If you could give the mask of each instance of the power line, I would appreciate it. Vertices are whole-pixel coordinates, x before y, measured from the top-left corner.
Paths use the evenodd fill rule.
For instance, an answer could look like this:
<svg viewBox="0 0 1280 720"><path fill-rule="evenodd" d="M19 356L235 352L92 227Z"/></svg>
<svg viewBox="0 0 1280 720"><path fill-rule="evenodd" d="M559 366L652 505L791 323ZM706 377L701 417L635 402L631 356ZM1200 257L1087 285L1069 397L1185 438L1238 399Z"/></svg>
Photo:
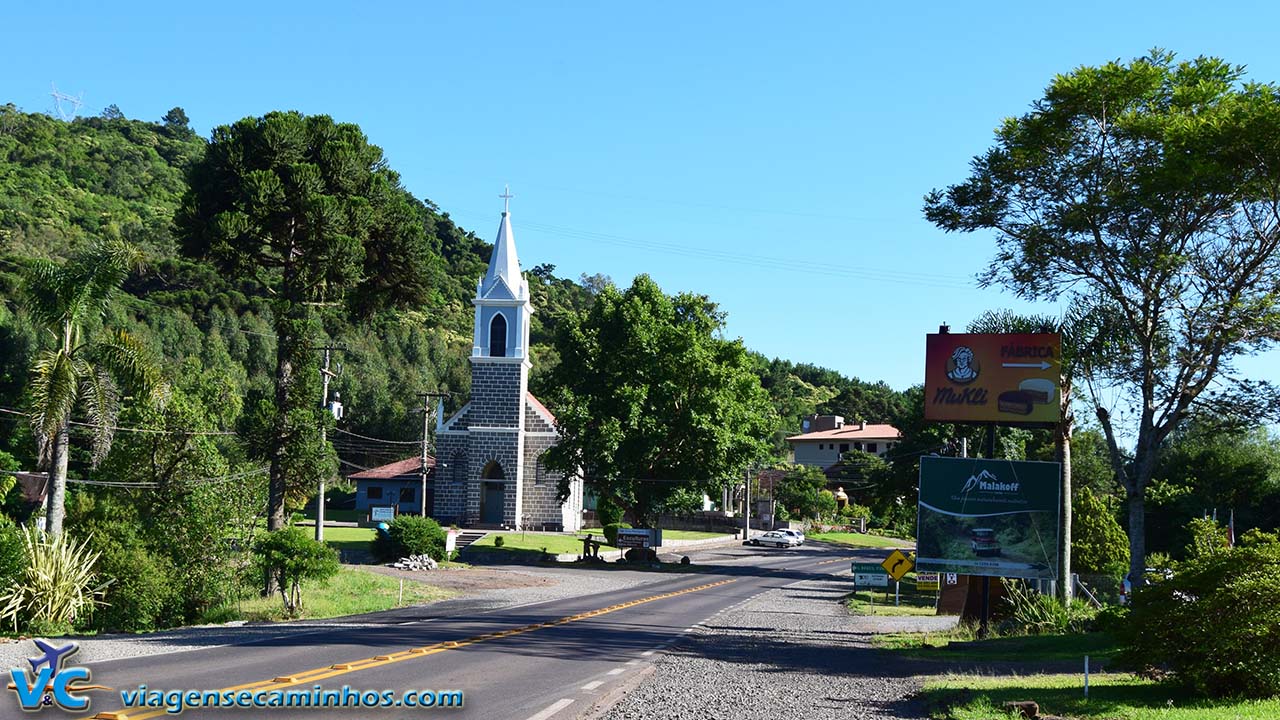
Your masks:
<svg viewBox="0 0 1280 720"><path fill-rule="evenodd" d="M155 482L135 482L98 480L67 477L67 482L79 484L113 487L134 488L153 488L158 487L163 483ZM184 484L210 484L226 482L268 472L270 466L264 466L256 469L222 476L178 481ZM13 475L28 475L37 473L20 472L0 470L0 472ZM46 476L48 473L38 473Z"/></svg>
<svg viewBox="0 0 1280 720"><path fill-rule="evenodd" d="M163 430L144 428L112 426L105 426L99 423L90 423L72 420L67 422L71 425L99 429L103 428L121 432L129 432L151 434L182 435L211 436L238 436L235 431L196 431L174 430ZM8 408L0 407L0 413L29 417L32 414Z"/></svg>
<svg viewBox="0 0 1280 720"><path fill-rule="evenodd" d="M338 428L335 428L335 432L368 441L379 443L398 445L407 445L420 446L422 441L412 441L392 440L367 436L359 434Z"/></svg>

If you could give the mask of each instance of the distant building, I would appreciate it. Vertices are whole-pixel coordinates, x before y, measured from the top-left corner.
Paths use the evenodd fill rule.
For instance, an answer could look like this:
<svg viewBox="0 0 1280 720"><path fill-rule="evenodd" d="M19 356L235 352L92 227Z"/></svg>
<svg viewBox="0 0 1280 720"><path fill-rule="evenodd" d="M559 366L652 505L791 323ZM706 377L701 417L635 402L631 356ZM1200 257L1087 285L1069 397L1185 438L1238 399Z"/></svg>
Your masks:
<svg viewBox="0 0 1280 720"><path fill-rule="evenodd" d="M349 475L348 479L356 485L355 510L367 513L370 507L393 505L397 507L397 514L422 514L422 460L419 455ZM427 457L428 483L426 496L428 509L433 505L433 490L435 475L435 458Z"/></svg>
<svg viewBox="0 0 1280 720"><path fill-rule="evenodd" d="M865 422L846 424L843 417L835 415L812 415L804 419L804 432L787 438L793 457L793 463L826 469L839 462L843 454L855 450L883 456L901 441L901 432L889 424L869 424Z"/></svg>

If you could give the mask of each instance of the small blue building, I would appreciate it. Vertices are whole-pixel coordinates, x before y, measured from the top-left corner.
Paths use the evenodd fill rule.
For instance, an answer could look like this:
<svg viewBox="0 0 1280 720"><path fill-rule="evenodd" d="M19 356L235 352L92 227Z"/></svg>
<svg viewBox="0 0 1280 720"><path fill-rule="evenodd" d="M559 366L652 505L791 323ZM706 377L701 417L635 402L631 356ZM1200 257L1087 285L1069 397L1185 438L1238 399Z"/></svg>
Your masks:
<svg viewBox="0 0 1280 720"><path fill-rule="evenodd" d="M372 506L396 506L398 514L409 514L418 515L422 513L422 478L423 460L419 455L359 472L347 477L356 485L355 509L367 513ZM427 469L426 498L427 514L432 515L435 478L435 458L428 456L426 462Z"/></svg>

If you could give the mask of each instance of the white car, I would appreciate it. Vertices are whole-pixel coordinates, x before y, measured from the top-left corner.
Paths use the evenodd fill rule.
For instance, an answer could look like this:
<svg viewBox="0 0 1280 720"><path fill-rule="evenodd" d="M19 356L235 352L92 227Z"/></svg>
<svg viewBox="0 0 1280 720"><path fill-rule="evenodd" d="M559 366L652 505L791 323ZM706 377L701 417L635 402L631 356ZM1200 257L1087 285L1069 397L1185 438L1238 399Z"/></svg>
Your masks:
<svg viewBox="0 0 1280 720"><path fill-rule="evenodd" d="M784 548L798 546L801 542L796 538L781 531L770 531L758 536L753 537L749 540L750 544L755 545L782 547Z"/></svg>
<svg viewBox="0 0 1280 720"><path fill-rule="evenodd" d="M797 539L797 545L802 545L806 542L806 537L804 533L798 530L792 529L782 529L777 531L786 534Z"/></svg>

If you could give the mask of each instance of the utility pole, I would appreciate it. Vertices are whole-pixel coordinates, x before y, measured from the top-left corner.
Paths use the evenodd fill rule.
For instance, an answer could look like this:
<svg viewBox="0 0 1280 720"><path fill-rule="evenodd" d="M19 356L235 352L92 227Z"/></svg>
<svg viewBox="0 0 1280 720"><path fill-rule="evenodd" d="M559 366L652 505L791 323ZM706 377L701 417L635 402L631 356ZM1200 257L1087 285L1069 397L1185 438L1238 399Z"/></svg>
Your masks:
<svg viewBox="0 0 1280 720"><path fill-rule="evenodd" d="M322 378L322 401L321 406L324 410L333 413L335 420L341 419L342 411L340 403L335 403L334 407L330 409L328 397L331 379L337 376L342 371L340 362L336 373L330 370L332 352L346 349L340 346L325 346L315 349L324 350L324 364L321 370ZM325 503L326 479L322 476L318 483L318 492L316 504L315 541L323 542L323 530L325 514ZM321 424L322 445L327 442L327 422Z"/></svg>
<svg viewBox="0 0 1280 720"><path fill-rule="evenodd" d="M750 540L750 486L752 470L748 467L745 474L744 483L744 531L743 540Z"/></svg>
<svg viewBox="0 0 1280 720"><path fill-rule="evenodd" d="M431 431L432 409L431 400L440 400L450 397L452 393L444 392L422 392L417 395L422 402L422 411L424 418L421 447L421 469L420 473L421 481L421 517L428 517L427 496L428 458L434 449L432 441L433 437Z"/></svg>

